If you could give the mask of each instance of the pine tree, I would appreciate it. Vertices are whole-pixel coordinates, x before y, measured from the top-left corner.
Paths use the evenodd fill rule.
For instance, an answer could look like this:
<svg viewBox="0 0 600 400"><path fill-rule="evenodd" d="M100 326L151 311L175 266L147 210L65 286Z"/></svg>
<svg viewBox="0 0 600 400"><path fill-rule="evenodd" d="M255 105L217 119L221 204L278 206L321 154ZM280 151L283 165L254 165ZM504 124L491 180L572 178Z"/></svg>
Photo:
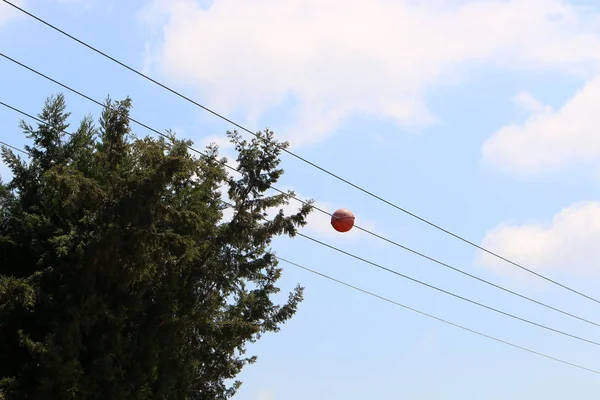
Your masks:
<svg viewBox="0 0 600 400"><path fill-rule="evenodd" d="M241 382L229 384L254 357L245 355L245 346L267 332L275 332L294 315L302 298L302 287L295 287L285 304L274 304L272 298L279 290L277 283L282 271L270 246L273 238L280 235L294 236L298 228L305 225L311 206L302 206L295 215L287 216L280 210L274 218L266 219L268 209L280 209L293 193L266 196L267 189L281 178L280 151L288 145L277 141L269 130L247 142L236 132L227 132L235 146L241 179L228 174L220 161L217 146L207 146L207 157L190 154L191 142L178 140L169 132L169 138L136 137L129 124L130 99L115 102L108 99L97 127L91 117L85 117L71 135L64 134L69 127L64 96L49 97L39 117L43 122L34 127L22 122L20 126L32 143L28 162L3 147L1 156L14 175L9 182L0 182L0 399L215 399L232 398ZM222 186L227 188L234 215L227 223L223 218Z"/></svg>

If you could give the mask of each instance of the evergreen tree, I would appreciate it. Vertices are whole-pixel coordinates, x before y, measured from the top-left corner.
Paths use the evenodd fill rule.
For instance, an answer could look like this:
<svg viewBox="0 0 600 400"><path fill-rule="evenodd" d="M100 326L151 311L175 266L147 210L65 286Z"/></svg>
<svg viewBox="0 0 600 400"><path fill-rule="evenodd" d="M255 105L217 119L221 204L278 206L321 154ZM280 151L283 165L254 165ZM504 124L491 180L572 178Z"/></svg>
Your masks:
<svg viewBox="0 0 600 400"><path fill-rule="evenodd" d="M62 94L48 99L39 118L45 122L33 127L21 121L21 127L33 144L26 149L32 156L27 162L4 147L1 156L14 175L10 182L0 182L0 399L226 399L232 397L241 383L229 384L254 357L245 356L245 346L267 332L275 332L296 313L303 291L298 285L285 304L273 304L281 271L270 246L273 237L285 234L292 237L305 222L312 206L304 205L295 215L285 216L281 210L274 218L266 219L268 210L286 205L290 195L266 196L267 189L281 178L280 149L288 144L277 142L269 130L246 142L237 132L227 132L237 151L241 179L230 176L218 160L218 147L209 145L206 158L189 153L191 142L178 140L169 132L169 138L136 137L129 126L130 99L114 102L108 99L97 127L90 116L83 119L76 131L67 136L69 114ZM224 222L220 187L227 188L234 215L229 222Z"/></svg>

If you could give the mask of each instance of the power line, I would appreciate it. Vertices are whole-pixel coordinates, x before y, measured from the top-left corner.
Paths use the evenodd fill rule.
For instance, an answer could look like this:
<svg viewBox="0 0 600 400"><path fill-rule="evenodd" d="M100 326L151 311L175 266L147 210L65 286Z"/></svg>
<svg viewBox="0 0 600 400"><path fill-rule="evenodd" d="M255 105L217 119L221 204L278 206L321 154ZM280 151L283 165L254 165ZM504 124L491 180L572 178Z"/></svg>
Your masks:
<svg viewBox="0 0 600 400"><path fill-rule="evenodd" d="M0 144L12 149L16 151L20 152L24 154L28 155L30 154L25 151L9 144L2 141L0 141Z"/></svg>
<svg viewBox="0 0 600 400"><path fill-rule="evenodd" d="M503 291L546 308L570 317L595 326L600 327L599 323L595 322L537 300L507 288L484 279L429 256L376 233L356 225L355 224L354 228L394 245L404 250L435 263L471 278ZM25 65L5 55L0 52L0 56L4 57L33 72L45 78L49 79L63 87L90 100L103 107L106 107L95 100L84 95L68 86L56 81ZM0 101L0 104L14 111L26 116L39 122L44 123L44 121L5 103ZM291 198L305 205L310 203L295 196L290 195L279 189L273 186L269 186L274 190ZM315 205L310 205L316 210L330 217L331 213ZM131 118L131 120L152 131L166 137L167 136ZM208 155L188 145L189 149L203 156ZM241 173L236 169L224 163L223 163L224 166L236 172Z"/></svg>
<svg viewBox="0 0 600 400"><path fill-rule="evenodd" d="M449 321L408 306L380 295L374 293L350 284L309 268L288 260L279 256L275 256L279 260L334 282L362 293L376 298L397 306L449 325L453 326L466 331L492 340L542 357L584 370L600 375L600 371L592 369L560 359L548 355L498 338Z"/></svg>
<svg viewBox="0 0 600 400"><path fill-rule="evenodd" d="M473 300L419 280L386 267L346 251L304 234L297 232L297 235L350 257L413 282L456 298L472 304L517 320L559 334L594 345L600 346L599 342L594 341L563 331L532 321ZM111 108L89 97L82 94L84 96L104 108L112 110ZM190 149L202 155L207 155L187 145ZM229 166L219 160L216 161L238 172L235 168ZM147 127L152 131L164 135L153 128ZM222 201L222 203L233 207L232 204ZM62 86L70 90L75 90L69 88L65 85L58 83ZM9 108L21 112L13 106ZM31 117L41 122L46 123L37 118ZM133 118L128 118L132 121L138 123ZM22 112L25 115L31 115ZM28 67L28 69L34 70Z"/></svg>
<svg viewBox="0 0 600 400"><path fill-rule="evenodd" d="M285 148L279 147L282 151L323 172L394 208L455 238L493 256L549 282L578 295L600 304L600 300L590 296L530 269L490 250L480 245L436 224L429 220L405 209L390 201L332 172ZM16 5L7 0L2 1L27 15L95 52L168 91L248 133L257 136L256 133L182 94L122 62L91 45L79 39L54 25Z"/></svg>
<svg viewBox="0 0 600 400"><path fill-rule="evenodd" d="M596 374L600 374L600 371L596 370L558 358L518 345L472 329L435 316L374 293L350 284L327 275L311 269L294 262L290 261L285 258L275 255L275 258L296 267L352 289L375 298L382 300L391 304L419 314L438 321L477 335L512 347L530 353L573 367L587 371ZM4 142L0 140L0 144L25 154L28 154L28 152ZM0 103L1 104L43 123L43 121L13 107L8 106L4 103ZM70 134L68 131L64 133Z"/></svg>
<svg viewBox="0 0 600 400"><path fill-rule="evenodd" d="M378 263L373 262L365 258L361 257L319 240L298 232L297 235L312 241L355 259L413 282L448 295L464 301L503 315L535 326L583 341L600 346L600 343L576 336L527 319L518 316L487 305L477 301L473 300L419 280L386 267Z"/></svg>
<svg viewBox="0 0 600 400"><path fill-rule="evenodd" d="M499 285L486 280L419 252L376 233L370 231L366 229L356 226L356 228L362 231L428 260L448 268L454 271L526 300L549 309L579 320L595 326L600 326L600 324L544 303ZM0 56L74 93L104 108L110 108L98 101L69 86L50 77L0 52ZM167 135L129 116L129 120L157 134L169 139ZM298 201L303 204L308 204L308 202L291 195L273 186L269 186L274 190ZM0 104L29 117L43 123L43 121L31 115L21 111L5 103L0 102ZM188 145L188 149L202 156L208 157L208 155ZM233 167L218 160L216 160L227 168L239 173L241 172ZM331 217L329 212L311 204L311 206L315 209Z"/></svg>
<svg viewBox="0 0 600 400"><path fill-rule="evenodd" d="M275 258L296 267L339 284L375 298L382 300L391 304L419 314L438 321L497 342L527 352L576 368L597 374L600 374L599 371L545 354L495 337L472 329L435 316L382 296L350 284L306 267L294 262L288 260L275 254ZM22 153L29 154L25 151L0 140L0 144ZM4 102L0 104L5 105Z"/></svg>

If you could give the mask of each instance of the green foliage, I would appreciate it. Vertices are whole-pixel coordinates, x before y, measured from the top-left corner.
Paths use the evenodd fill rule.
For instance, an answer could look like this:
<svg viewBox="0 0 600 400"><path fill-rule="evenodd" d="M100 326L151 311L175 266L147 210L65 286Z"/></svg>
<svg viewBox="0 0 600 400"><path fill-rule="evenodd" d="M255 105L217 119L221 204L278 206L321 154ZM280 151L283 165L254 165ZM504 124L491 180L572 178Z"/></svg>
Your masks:
<svg viewBox="0 0 600 400"><path fill-rule="evenodd" d="M27 148L32 157L27 162L7 149L2 150L3 159L13 172L13 180L0 184L0 398L15 399L227 399L234 394L240 383L226 384L256 357L245 356L245 346L267 332L275 332L294 315L302 298L302 287L296 287L285 304L273 304L281 271L270 248L271 240L278 235L294 236L312 208L304 205L295 215L285 216L281 210L273 219L265 219L268 209L279 208L289 200L289 195L265 196L266 190L280 178L283 172L279 167L280 144L268 130L247 143L236 132L228 134L237 151L241 178L230 177L219 160L216 146L207 147L208 157L194 157L188 150L189 142L174 139L136 138L129 125L130 99L114 102L108 99L98 127L86 116L72 135L66 135L68 113L62 94L48 99L39 118L46 122L35 127L20 123L32 146ZM227 186L234 212L230 222L224 222L220 188Z"/></svg>

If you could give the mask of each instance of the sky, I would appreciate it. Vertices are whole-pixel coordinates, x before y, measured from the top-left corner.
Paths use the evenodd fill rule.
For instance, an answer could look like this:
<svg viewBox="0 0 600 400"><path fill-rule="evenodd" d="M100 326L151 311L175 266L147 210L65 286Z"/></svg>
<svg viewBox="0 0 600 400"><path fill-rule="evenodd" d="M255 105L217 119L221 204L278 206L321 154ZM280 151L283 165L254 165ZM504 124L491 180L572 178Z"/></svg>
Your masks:
<svg viewBox="0 0 600 400"><path fill-rule="evenodd" d="M130 0L12 0L36 15L251 130L272 129L297 154L446 229L592 297L600 298L600 131L600 5L597 1L527 0ZM284 263L281 299L299 282L307 289L297 315L276 334L268 334L248 349L259 361L243 370L238 400L268 400L396 398L462 400L597 399L600 376L497 343L360 293ZM132 97L134 118L160 131L171 129L200 147L218 142L224 155L233 155L224 132L236 128L0 2L0 51L96 99ZM537 300L600 323L600 305L526 273L369 196L288 155L282 155L285 174L277 188L292 190L330 212L346 207L356 214L356 224L443 262ZM273 249L282 257L406 305L524 347L600 370L599 347L500 315L391 274L299 237L276 239ZM326 216L315 211L301 232L401 273L502 310L592 340L600 338L600 329L518 298L419 257L358 230L343 234L333 231ZM101 108L0 57L0 101L36 115L48 96L61 92L66 96L73 128L88 113L98 118ZM22 116L0 106L0 140L22 148L27 142L17 125ZM0 165L2 179L11 179L6 166ZM138 135L156 135L136 126Z"/></svg>

